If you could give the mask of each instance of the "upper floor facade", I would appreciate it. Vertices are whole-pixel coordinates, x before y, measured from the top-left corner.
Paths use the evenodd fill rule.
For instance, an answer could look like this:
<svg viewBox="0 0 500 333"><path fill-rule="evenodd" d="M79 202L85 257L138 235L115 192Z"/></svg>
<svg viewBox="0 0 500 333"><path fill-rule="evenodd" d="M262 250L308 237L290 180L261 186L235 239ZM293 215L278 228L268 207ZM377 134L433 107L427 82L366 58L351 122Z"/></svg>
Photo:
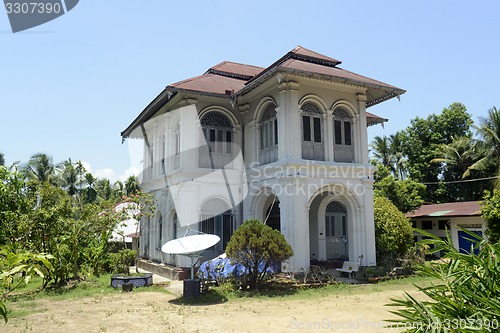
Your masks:
<svg viewBox="0 0 500 333"><path fill-rule="evenodd" d="M368 150L367 127L374 124L382 123L387 120L366 112L366 108L404 93L402 89L341 69L339 61L301 47L297 47L267 68L224 62L213 67L202 75L167 86L122 133L123 138L140 138L144 140L143 185L163 181L166 175L175 178L195 178L211 169L223 169L237 174L245 170L294 164L313 164L327 166L368 166Z"/></svg>

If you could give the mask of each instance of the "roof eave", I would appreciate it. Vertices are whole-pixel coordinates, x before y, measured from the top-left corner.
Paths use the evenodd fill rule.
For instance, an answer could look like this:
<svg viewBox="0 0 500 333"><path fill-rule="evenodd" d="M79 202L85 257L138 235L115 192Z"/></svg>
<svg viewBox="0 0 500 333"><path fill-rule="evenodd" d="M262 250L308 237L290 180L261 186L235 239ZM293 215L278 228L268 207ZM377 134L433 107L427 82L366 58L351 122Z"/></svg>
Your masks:
<svg viewBox="0 0 500 333"><path fill-rule="evenodd" d="M266 72L261 75L248 82L246 86L236 93L239 96L247 93L266 81L276 72L281 72L322 79L339 83L355 85L380 90L389 90L385 96L367 102L366 105L367 108L393 98L398 97L406 92L406 90L394 87L368 83L336 76L316 73L312 72L280 67L275 67L265 71Z"/></svg>
<svg viewBox="0 0 500 333"><path fill-rule="evenodd" d="M146 107L139 115L125 130L121 132L122 142L129 137L133 130L149 119L164 105L177 93L171 90L166 87L153 101L149 103Z"/></svg>

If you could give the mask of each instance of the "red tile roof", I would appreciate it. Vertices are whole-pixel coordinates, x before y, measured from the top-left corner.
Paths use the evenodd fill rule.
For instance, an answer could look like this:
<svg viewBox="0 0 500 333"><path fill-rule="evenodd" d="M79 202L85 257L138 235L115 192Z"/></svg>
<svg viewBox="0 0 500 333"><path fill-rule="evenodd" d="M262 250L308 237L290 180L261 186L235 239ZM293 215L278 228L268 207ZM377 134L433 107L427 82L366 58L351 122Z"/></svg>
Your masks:
<svg viewBox="0 0 500 333"><path fill-rule="evenodd" d="M230 91L233 92L238 91L243 88L246 81L241 79L209 73L204 75L192 78L175 83L166 87L167 90L201 92L199 93L215 94L226 95L226 91Z"/></svg>
<svg viewBox="0 0 500 333"><path fill-rule="evenodd" d="M334 59L318 53L305 48L301 46L298 46L289 52L296 55L300 57L301 56L308 58L311 58L315 60L319 60L325 62L325 63L330 62L334 66L335 66L342 63L341 61Z"/></svg>
<svg viewBox="0 0 500 333"><path fill-rule="evenodd" d="M446 217L469 216L476 216L480 215L481 206L478 201L471 201L467 202L458 202L438 204L424 205L417 210L411 213L407 213L406 216L410 218L425 217Z"/></svg>
<svg viewBox="0 0 500 333"><path fill-rule="evenodd" d="M248 80L255 76L264 70L265 68L260 67L256 66L242 64L231 62L225 61L210 68L205 74L210 73L218 74L219 75L223 75L227 74L242 77L242 79Z"/></svg>
<svg viewBox="0 0 500 333"><path fill-rule="evenodd" d="M383 123L388 121L389 120L368 112L366 112L367 124L369 126L375 125L378 124L383 124Z"/></svg>
<svg viewBox="0 0 500 333"><path fill-rule="evenodd" d="M360 86L367 88L367 107L374 105L405 93L406 91L393 86L337 67L341 61L320 54L302 47L297 46L269 67L265 68L225 61L212 67L202 75L178 82L167 86L141 113L122 133L123 138L129 137L133 130L153 116L159 109L169 101L171 96L177 92L188 92L205 95L215 95L219 97L224 97L244 95L268 79L276 72L288 72L309 77L318 76L326 80ZM387 120L376 116L368 120L374 123L380 123Z"/></svg>

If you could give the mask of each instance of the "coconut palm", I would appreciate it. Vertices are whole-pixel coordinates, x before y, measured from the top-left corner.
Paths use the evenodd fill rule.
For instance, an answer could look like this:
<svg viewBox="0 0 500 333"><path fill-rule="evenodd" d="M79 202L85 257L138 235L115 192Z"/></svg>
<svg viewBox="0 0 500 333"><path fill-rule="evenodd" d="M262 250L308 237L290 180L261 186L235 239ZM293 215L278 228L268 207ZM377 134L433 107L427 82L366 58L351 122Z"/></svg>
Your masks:
<svg viewBox="0 0 500 333"><path fill-rule="evenodd" d="M103 178L102 179L98 179L96 182L95 188L97 193L97 197L101 200L109 200L112 196L113 188L112 190L111 184L109 179Z"/></svg>
<svg viewBox="0 0 500 333"><path fill-rule="evenodd" d="M53 184L57 184L56 170L56 166L53 162L53 157L43 153L39 153L32 155L30 159L22 169L23 172L28 179L36 180L43 183L45 182Z"/></svg>
<svg viewBox="0 0 500 333"><path fill-rule="evenodd" d="M374 161L380 163L387 168L397 178L402 179L406 178L407 171L406 158L403 152L404 142L403 133L398 132L390 137L384 136L376 136L370 146Z"/></svg>
<svg viewBox="0 0 500 333"><path fill-rule="evenodd" d="M406 179L408 174L407 169L407 160L405 154L403 153L404 149L405 142L404 140L404 136L402 132L399 131L389 137L390 146L390 150L393 155L393 157L395 176L400 179Z"/></svg>
<svg viewBox="0 0 500 333"><path fill-rule="evenodd" d="M376 136L370 146L371 150L374 160L380 163L384 166L388 168L392 172L394 172L394 157L391 151L390 140L385 136Z"/></svg>
<svg viewBox="0 0 500 333"><path fill-rule="evenodd" d="M452 142L449 144L443 144L437 147L435 151L436 158L432 159L431 163L445 163L449 169L452 168L456 169L461 176L461 178L465 178L469 176L471 171L470 166L472 166L477 158L479 146L471 137L460 137L456 138L452 138Z"/></svg>
<svg viewBox="0 0 500 333"><path fill-rule="evenodd" d="M480 140L478 140L478 148L483 149L483 157L481 158L475 163L469 167L472 170L487 170L491 169L495 170L496 175L500 177L500 111L495 106L488 111L488 118L480 118L480 124L477 128L477 132L480 136ZM497 180L496 186L500 188L500 181Z"/></svg>
<svg viewBox="0 0 500 333"><path fill-rule="evenodd" d="M86 173L84 177L84 182L85 182L87 186L85 190L85 201L89 203L96 201L97 197L97 192L95 188L95 186L97 179L90 173Z"/></svg>
<svg viewBox="0 0 500 333"><path fill-rule="evenodd" d="M128 195L135 194L140 190L139 186L139 182L137 177L133 175L132 175L126 180L125 185L126 194Z"/></svg>
<svg viewBox="0 0 500 333"><path fill-rule="evenodd" d="M121 199L122 197L126 195L125 185L120 181L116 181L113 185L112 196L117 199Z"/></svg>

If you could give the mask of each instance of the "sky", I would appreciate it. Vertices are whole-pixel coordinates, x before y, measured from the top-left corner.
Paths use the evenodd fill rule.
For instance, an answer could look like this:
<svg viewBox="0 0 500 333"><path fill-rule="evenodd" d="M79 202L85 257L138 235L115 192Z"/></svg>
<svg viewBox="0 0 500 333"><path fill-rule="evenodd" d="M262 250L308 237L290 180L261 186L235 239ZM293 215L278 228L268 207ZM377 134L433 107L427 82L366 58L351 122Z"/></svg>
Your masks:
<svg viewBox="0 0 500 333"><path fill-rule="evenodd" d="M439 112L454 102L462 102L476 121L494 106L500 107L500 24L498 20L500 2L495 0L469 1L458 0L422 1L318 1L225 1L221 0L189 1L148 0L139 2L111 0L101 1L81 1L68 13L50 22L22 32L12 33L6 12L0 7L0 152L4 153L8 165L16 161L26 162L33 154L41 152L51 155L56 163L67 159L82 160L94 176L121 180L138 171L140 159L136 152L141 143L129 139L122 145L120 134L155 97L169 84L204 73L208 68L225 60L266 67L298 45L342 61L341 68L382 81L406 90L399 102L396 98L367 110L390 120L384 126L371 126L368 131L370 141L377 135L389 135L407 127L412 119Z"/></svg>

